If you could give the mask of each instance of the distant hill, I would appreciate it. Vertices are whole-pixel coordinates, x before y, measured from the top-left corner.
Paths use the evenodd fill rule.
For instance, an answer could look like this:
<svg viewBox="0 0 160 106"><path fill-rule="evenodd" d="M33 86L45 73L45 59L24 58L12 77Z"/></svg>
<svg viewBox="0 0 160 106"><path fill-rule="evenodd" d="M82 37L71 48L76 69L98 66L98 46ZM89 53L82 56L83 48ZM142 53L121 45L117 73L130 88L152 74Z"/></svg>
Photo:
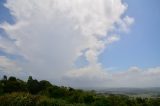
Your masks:
<svg viewBox="0 0 160 106"><path fill-rule="evenodd" d="M145 97L160 97L160 87L151 87L149 88L111 88L101 89L97 90L97 93L102 94L120 94L130 96Z"/></svg>

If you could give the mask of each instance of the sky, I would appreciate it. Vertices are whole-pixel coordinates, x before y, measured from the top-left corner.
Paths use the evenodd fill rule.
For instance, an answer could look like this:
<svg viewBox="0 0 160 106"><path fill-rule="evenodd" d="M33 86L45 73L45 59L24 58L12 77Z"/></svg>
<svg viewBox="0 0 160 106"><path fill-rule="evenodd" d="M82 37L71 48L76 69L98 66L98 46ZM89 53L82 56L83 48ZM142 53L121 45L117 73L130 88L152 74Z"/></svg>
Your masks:
<svg viewBox="0 0 160 106"><path fill-rule="evenodd" d="M159 44L160 40L160 33L159 29L160 25L160 15L159 11L160 9L159 5L160 1L159 0L155 0L153 1L149 0L146 2L145 0L137 1L127 0L123 0L128 4L128 8L126 14L130 15L130 16L134 17L135 21L135 22L132 26L130 32L126 34L121 34L121 40L111 45L110 46L105 52L103 52L100 58L102 63L106 65L103 66L113 67L117 70L121 70L126 69L132 66L137 66L143 68L155 67L160 65L160 55L159 57L160 52L160 48ZM124 60L123 61L123 62L120 61Z"/></svg>
<svg viewBox="0 0 160 106"><path fill-rule="evenodd" d="M158 28L160 27L159 0L143 0L139 1L123 0L66 0L35 0L31 1L27 0L1 0L0 3L0 71L1 77L5 74L10 76L13 75L25 79L30 75L38 79L45 79L50 81L55 84L82 88L85 87L155 87L160 87L159 79L160 80L160 36L160 31Z"/></svg>

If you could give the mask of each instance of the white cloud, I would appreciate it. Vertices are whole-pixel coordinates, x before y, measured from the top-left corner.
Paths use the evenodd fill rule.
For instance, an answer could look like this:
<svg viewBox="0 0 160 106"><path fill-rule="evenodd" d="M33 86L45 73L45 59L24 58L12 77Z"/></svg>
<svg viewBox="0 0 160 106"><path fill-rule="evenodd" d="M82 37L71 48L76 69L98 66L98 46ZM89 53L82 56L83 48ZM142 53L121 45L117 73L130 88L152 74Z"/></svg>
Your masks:
<svg viewBox="0 0 160 106"><path fill-rule="evenodd" d="M70 86L79 87L90 87L94 88L99 87L156 87L160 86L159 82L160 78L160 67L150 68L146 69L142 69L137 67L132 67L127 70L124 70L120 72L107 71L107 70L100 68L102 67L98 65L94 67L88 67L82 68L77 71L77 70L70 71L64 78L64 79Z"/></svg>
<svg viewBox="0 0 160 106"><path fill-rule="evenodd" d="M68 84L68 86L81 87L99 87L97 86L102 87L104 86L108 83L105 83L110 81L112 76L110 75L112 74L110 74L103 69L102 69L100 64L97 64L93 66L90 66L78 69L73 69L75 70L70 71L67 73L66 74L63 78L64 82Z"/></svg>
<svg viewBox="0 0 160 106"><path fill-rule="evenodd" d="M18 50L16 46L15 47L14 42L6 38L0 36L0 50L9 54L13 54L20 55Z"/></svg>
<svg viewBox="0 0 160 106"><path fill-rule="evenodd" d="M134 18L127 16L123 18L124 19L119 20L118 24L120 27L119 26L119 31L129 32L127 31L129 31L129 27L134 23Z"/></svg>
<svg viewBox="0 0 160 106"><path fill-rule="evenodd" d="M106 40L106 44L110 44L121 39L120 38L118 35L113 35L107 38L109 39Z"/></svg>
<svg viewBox="0 0 160 106"><path fill-rule="evenodd" d="M158 67L145 69L141 69L137 67L138 68L131 68L127 71L126 72L122 72L121 74L123 78L120 78L119 80L120 84L123 84L120 86L124 86L139 87L149 87L160 86L160 83L159 85L158 80L160 80L160 76L159 78L160 73L158 72L160 72L160 68ZM155 72L158 74L153 74Z"/></svg>

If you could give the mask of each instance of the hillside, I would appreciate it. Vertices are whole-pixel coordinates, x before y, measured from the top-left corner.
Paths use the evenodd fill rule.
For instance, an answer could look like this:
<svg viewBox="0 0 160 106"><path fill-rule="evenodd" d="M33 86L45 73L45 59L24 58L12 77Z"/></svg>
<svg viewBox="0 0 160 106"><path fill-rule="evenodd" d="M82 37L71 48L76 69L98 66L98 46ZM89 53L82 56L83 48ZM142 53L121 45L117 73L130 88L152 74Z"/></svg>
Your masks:
<svg viewBox="0 0 160 106"><path fill-rule="evenodd" d="M52 84L48 81L44 80L39 81L35 79L33 79L30 75L26 82L15 77L11 76L8 79L6 75L0 81L0 106L160 106L160 99L158 98L149 98L131 97L123 95L113 94L103 95L103 93L99 94L98 94L94 91L86 91L79 89L75 89L70 87L58 86Z"/></svg>

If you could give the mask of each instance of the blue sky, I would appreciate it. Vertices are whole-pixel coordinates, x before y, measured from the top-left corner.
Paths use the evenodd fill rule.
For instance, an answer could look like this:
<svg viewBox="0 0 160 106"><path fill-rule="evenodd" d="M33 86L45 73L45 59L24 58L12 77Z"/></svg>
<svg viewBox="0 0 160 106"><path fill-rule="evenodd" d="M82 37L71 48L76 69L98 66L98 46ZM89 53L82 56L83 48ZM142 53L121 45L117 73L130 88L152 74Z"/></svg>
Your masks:
<svg viewBox="0 0 160 106"><path fill-rule="evenodd" d="M13 19L8 9L4 7L4 5L3 4L7 1L5 0L1 0L0 3L0 14L1 12L0 17L0 23L4 22L5 21L12 23L13 23Z"/></svg>
<svg viewBox="0 0 160 106"><path fill-rule="evenodd" d="M83 0L71 1L49 0L45 1L32 0L34 1L25 0L22 2L18 0L13 1L7 0L0 0L0 68L0 73L7 73L16 75L21 77L31 75L41 79L47 79L58 84L67 84L71 86L93 86L126 87L137 87L160 86L159 82L160 78L160 28L160 9L160 0L123 0L123 2L120 0L89 0L87 1ZM122 31L118 30L124 28L129 29L129 32ZM7 8L3 5L7 1ZM129 6L126 8L125 2ZM14 16L11 15L11 11ZM102 53L101 50L105 50ZM114 25L114 29L112 29Z"/></svg>
<svg viewBox="0 0 160 106"><path fill-rule="evenodd" d="M153 67L158 66L160 65L160 19L160 5L159 7L160 1L158 0L138 0L140 1L134 0L124 0L128 5L128 9L126 13L130 16L134 17L135 21L135 22L132 26L129 33L124 34L123 32L121 35L121 40L110 45L109 46L101 55L99 61L101 61L102 62L104 67L110 67L117 71L118 70L123 70L128 68L132 66L137 66L143 68Z"/></svg>

